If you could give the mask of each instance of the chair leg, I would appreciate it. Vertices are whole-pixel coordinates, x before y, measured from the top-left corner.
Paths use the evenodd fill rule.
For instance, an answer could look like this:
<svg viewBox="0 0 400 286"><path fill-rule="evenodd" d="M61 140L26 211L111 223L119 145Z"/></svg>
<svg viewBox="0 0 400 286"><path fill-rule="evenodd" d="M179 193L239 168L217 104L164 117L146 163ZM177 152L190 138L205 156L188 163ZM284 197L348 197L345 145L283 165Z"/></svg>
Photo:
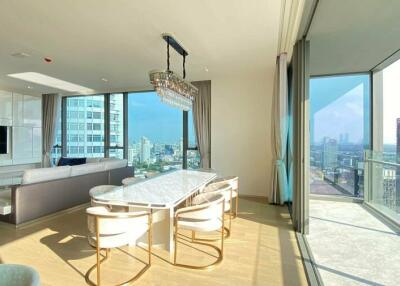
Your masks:
<svg viewBox="0 0 400 286"><path fill-rule="evenodd" d="M150 213L149 217L149 221L148 238L148 264L150 267L151 263L152 249L152 216Z"/></svg>
<svg viewBox="0 0 400 286"><path fill-rule="evenodd" d="M235 209L235 219L237 217L238 213L238 208L239 200L239 196L237 192L237 195L235 199L236 206Z"/></svg>
<svg viewBox="0 0 400 286"><path fill-rule="evenodd" d="M100 286L100 251L98 243L97 242L96 253L96 261L97 267L96 265L97 271L97 285Z"/></svg>
<svg viewBox="0 0 400 286"><path fill-rule="evenodd" d="M195 231L192 231L192 242L196 241L195 240Z"/></svg>
<svg viewBox="0 0 400 286"><path fill-rule="evenodd" d="M177 247L178 231L178 227L176 222L175 225L174 240L174 265L176 265L177 255Z"/></svg>

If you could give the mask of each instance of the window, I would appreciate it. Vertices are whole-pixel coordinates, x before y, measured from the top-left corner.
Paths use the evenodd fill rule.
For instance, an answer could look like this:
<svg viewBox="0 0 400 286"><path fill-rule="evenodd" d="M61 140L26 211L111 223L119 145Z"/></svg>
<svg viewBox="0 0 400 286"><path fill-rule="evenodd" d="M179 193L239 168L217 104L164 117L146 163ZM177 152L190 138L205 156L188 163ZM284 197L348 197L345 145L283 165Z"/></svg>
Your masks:
<svg viewBox="0 0 400 286"><path fill-rule="evenodd" d="M196 138L194 127L193 116L193 112L190 110L188 113L188 140L187 161L187 165L188 169L198 169L200 166L200 155L197 147Z"/></svg>
<svg viewBox="0 0 400 286"><path fill-rule="evenodd" d="M160 102L158 95L154 92L128 93L128 125L129 131L128 136L129 140L128 153L128 158L129 164L134 164L135 168L135 173L142 176L150 172L163 172L176 169L181 169L183 162L183 118L181 110L174 108Z"/></svg>
<svg viewBox="0 0 400 286"><path fill-rule="evenodd" d="M320 77L315 77L310 80L310 171L311 193L318 194L363 197L364 159L364 151L369 148L370 138L369 110L370 106L370 92L369 73L360 75L351 75Z"/></svg>
<svg viewBox="0 0 400 286"><path fill-rule="evenodd" d="M117 94L111 94L109 98L110 98L109 111L109 126L110 130L109 135L109 157L122 158L124 157L124 125L123 121L124 117L123 113L124 111L124 96L121 92Z"/></svg>
<svg viewBox="0 0 400 286"><path fill-rule="evenodd" d="M83 96L66 98L67 104L66 122L67 130L66 138L67 154L68 157L104 157L104 95L95 95L93 96Z"/></svg>

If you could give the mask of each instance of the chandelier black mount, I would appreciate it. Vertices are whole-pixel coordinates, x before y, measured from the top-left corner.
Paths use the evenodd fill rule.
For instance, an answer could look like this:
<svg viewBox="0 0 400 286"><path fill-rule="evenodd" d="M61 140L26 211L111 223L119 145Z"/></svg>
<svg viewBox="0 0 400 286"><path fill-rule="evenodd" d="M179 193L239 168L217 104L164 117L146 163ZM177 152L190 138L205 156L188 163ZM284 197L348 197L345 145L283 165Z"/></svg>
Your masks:
<svg viewBox="0 0 400 286"><path fill-rule="evenodd" d="M171 34L165 33L161 35L167 44L167 68L165 71L159 70L154 70L149 72L150 81L158 95L160 96L162 102L186 111L191 110L193 98L198 94L198 89L189 82L185 81L186 75L185 63L188 53ZM170 70L170 46L179 54L183 57L183 78L180 77Z"/></svg>

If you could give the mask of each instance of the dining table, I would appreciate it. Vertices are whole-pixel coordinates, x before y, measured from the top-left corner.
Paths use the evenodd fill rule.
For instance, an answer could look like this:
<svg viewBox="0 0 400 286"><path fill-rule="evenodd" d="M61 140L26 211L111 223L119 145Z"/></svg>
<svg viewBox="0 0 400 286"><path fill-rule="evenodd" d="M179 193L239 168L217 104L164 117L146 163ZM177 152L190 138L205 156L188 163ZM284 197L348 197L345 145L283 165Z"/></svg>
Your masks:
<svg viewBox="0 0 400 286"><path fill-rule="evenodd" d="M91 194L93 200L102 203L109 205L122 206L128 206L130 211L148 210L153 216L153 246L165 249L169 252L170 260L172 261L174 249L174 218L176 209L198 193L210 182L218 176L214 171L202 170L175 170L146 179L140 180L130 185L122 186L117 186L105 192ZM145 245L146 241L144 236L133 244Z"/></svg>

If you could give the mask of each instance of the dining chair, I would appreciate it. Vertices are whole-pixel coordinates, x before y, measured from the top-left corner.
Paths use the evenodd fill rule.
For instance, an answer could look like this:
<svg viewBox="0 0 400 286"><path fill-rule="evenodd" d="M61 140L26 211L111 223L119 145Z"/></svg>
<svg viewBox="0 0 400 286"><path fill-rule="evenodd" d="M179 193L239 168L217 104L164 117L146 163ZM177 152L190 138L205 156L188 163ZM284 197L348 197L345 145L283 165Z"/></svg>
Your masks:
<svg viewBox="0 0 400 286"><path fill-rule="evenodd" d="M148 246L148 261L144 268L138 273L127 281L117 285L124 285L132 282L136 280L150 267L151 263L152 233L152 216L151 212L144 211L138 212L112 212L105 207L101 206L91 207L86 210L87 215L88 231L89 229L88 240L90 245L96 248L96 262L87 272L85 276L86 282L90 285L101 285L101 275L100 267L102 262L109 258L109 254L111 249L131 244L132 239L136 240L147 232ZM90 279L90 274L95 269L97 270L96 283ZM100 260L101 250L106 250L103 259Z"/></svg>
<svg viewBox="0 0 400 286"><path fill-rule="evenodd" d="M224 236L224 216L225 198L223 194L211 193L197 195L202 197L203 204L181 208L176 211L174 221L174 241L175 245L174 252L174 265L192 269L207 269L212 267L221 262L223 258ZM178 238L179 230L186 230L194 232L210 232L221 231L221 241L220 248L212 244L200 242L192 239L192 243L208 246L216 250L218 254L217 260L210 264L203 266L199 266L177 263L178 249Z"/></svg>
<svg viewBox="0 0 400 286"><path fill-rule="evenodd" d="M230 184L232 188L232 199L236 200L235 201L235 211L232 218L236 218L238 213L239 199L239 177L237 176L225 176L227 177L223 177L217 178L210 182L209 185L217 185Z"/></svg>
<svg viewBox="0 0 400 286"><path fill-rule="evenodd" d="M122 184L125 186L127 186L135 183L139 181L143 180L143 178L135 177L126 177L128 178L124 178L122 181Z"/></svg>
<svg viewBox="0 0 400 286"><path fill-rule="evenodd" d="M204 203L204 198L203 194L222 194L225 199L225 203L224 210L225 208L225 213L228 217L228 226L224 226L224 235L225 239L230 237L231 232L232 212L232 205L233 191L231 185L226 183L225 184L219 183L212 183L207 185L199 195L195 196L192 200L192 205L199 205ZM207 239L197 238L198 241L215 241L220 239L216 239L206 238ZM192 233L192 237L196 239L195 233ZM225 214L224 217L225 220Z"/></svg>

